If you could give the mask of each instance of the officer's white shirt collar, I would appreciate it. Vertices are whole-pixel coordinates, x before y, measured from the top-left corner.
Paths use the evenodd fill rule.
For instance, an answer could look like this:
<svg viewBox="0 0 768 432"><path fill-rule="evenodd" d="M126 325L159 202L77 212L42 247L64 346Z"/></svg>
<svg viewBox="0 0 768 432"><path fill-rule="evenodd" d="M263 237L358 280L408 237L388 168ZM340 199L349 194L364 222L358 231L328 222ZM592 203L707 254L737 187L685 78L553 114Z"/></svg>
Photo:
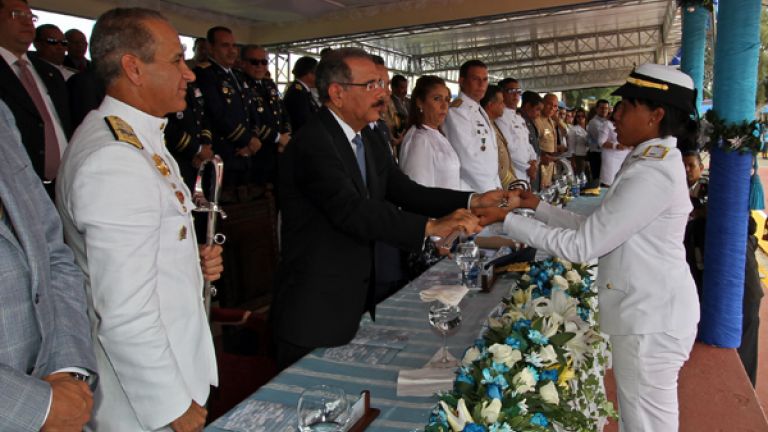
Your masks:
<svg viewBox="0 0 768 432"><path fill-rule="evenodd" d="M126 122L138 134L149 136L156 134L163 136L164 130L168 120L164 117L157 117L142 111L111 96L107 95L100 107L100 111L106 112L112 115L116 115ZM164 148L154 148L157 144L155 140L150 140L146 141L142 140L142 144L151 148L156 152L164 152ZM161 143L164 141L160 140L157 142Z"/></svg>
<svg viewBox="0 0 768 432"><path fill-rule="evenodd" d="M342 119L331 109L329 107L329 110L338 123L341 127L346 137L352 148L354 153L357 154L357 146L351 141L358 133Z"/></svg>

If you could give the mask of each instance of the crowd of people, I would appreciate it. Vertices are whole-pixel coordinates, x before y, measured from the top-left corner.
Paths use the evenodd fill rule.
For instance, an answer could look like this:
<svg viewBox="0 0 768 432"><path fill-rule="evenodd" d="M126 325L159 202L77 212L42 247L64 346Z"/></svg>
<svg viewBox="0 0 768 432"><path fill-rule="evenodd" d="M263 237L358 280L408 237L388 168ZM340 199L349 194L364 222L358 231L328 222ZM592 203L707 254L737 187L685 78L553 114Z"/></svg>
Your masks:
<svg viewBox="0 0 768 432"><path fill-rule="evenodd" d="M619 106L600 99L590 110L566 107L555 94L526 91L511 77L490 85L488 66L476 59L459 67L459 95L454 98L442 77L419 76L408 97L408 78L390 73L383 59L356 48L327 49L317 58L301 57L293 68L294 81L281 93L268 74L268 51L257 45L240 46L231 29L217 25L195 42L195 58L186 61L176 30L160 12L139 8L117 8L98 18L89 42L79 30L39 24L25 0L0 0L0 137L5 150L0 164L0 253L4 289L0 293L0 383L18 397L0 399L0 429L19 430L201 430L206 420L205 403L218 375L212 339L201 297L203 280L217 280L223 270L222 247L200 246L193 221L190 188L202 163L217 153L225 162L223 201L248 202L269 184L276 189L281 218L281 251L270 318L278 364L284 368L316 348L343 345L352 340L365 311L375 319L376 304L404 285L410 276L403 255L421 252L429 237L445 237L458 230L473 234L489 223L503 222L507 234L572 261L598 258L602 329L612 335L622 417L626 430L676 431L676 377L694 338L699 306L681 242L690 210L681 155L674 142L691 111L691 78L649 65L638 69L616 94L624 98ZM552 185L556 160L567 159L576 172L610 188L600 209L586 219L543 205L532 193L506 190L514 181L527 181L534 191ZM536 222L508 213L517 206L536 208ZM646 248L666 253L649 259ZM84 57L89 44L92 62Z"/></svg>

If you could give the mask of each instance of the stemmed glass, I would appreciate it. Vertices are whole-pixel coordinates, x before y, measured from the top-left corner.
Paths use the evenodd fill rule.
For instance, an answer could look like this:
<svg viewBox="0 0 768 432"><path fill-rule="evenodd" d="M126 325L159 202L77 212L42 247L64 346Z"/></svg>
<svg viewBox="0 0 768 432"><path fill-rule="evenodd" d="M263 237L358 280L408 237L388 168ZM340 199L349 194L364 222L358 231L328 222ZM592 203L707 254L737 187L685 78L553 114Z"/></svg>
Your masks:
<svg viewBox="0 0 768 432"><path fill-rule="evenodd" d="M457 244L457 246L454 255L455 260L460 269L460 285L469 286L468 279L468 273L479 258L479 247L472 241Z"/></svg>
<svg viewBox="0 0 768 432"><path fill-rule="evenodd" d="M461 310L458 305L450 305L437 301L429 303L428 314L429 324L443 335L443 342L441 350L442 354L440 359L430 364L434 367L440 367L442 368L455 367L459 364L456 359L450 357L447 349L447 337L448 333L458 328L461 324L462 319Z"/></svg>
<svg viewBox="0 0 768 432"><path fill-rule="evenodd" d="M300 432L340 432L344 430L349 418L349 404L343 389L327 385L318 385L306 389L300 396L297 408L299 428Z"/></svg>

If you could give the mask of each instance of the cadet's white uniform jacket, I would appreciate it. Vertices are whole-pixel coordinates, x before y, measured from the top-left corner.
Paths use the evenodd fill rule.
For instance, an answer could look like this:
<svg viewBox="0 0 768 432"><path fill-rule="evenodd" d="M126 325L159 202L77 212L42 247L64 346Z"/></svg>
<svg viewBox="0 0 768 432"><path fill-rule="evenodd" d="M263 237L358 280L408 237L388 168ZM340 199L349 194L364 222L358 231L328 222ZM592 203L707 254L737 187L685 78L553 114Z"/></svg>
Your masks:
<svg viewBox="0 0 768 432"><path fill-rule="evenodd" d="M495 134L494 130L486 113L476 101L462 93L451 105L443 127L443 131L459 157L460 165L461 189L479 192L483 192L502 187L498 175L498 152Z"/></svg>
<svg viewBox="0 0 768 432"><path fill-rule="evenodd" d="M527 172L530 166L530 161L536 161L538 158L529 140L529 131L524 119L512 109L505 107L503 115L495 120L497 125L506 139L509 153L511 161L516 177L530 182Z"/></svg>
<svg viewBox="0 0 768 432"><path fill-rule="evenodd" d="M193 400L202 406L207 401L210 385L217 385L217 372L212 340L202 301L203 282L192 220L190 196L180 176L177 164L165 148L163 134L166 120L152 116L108 96L97 110L92 111L77 130L64 156L57 180L58 207L63 220L65 238L86 276L88 304L100 380L90 429L110 432L159 430L183 414ZM108 126L107 116L119 117L125 124L113 119L112 126Z"/></svg>
<svg viewBox="0 0 768 432"><path fill-rule="evenodd" d="M506 217L503 230L511 237L573 262L584 262L599 257L598 283L601 330L612 335L644 334L662 332L685 335L694 331L699 319L699 306L695 286L685 259L683 236L691 206L681 157L674 136L647 141L637 146L632 152L619 172L613 185L607 192L600 206L587 218L541 202L536 211L535 220L511 214Z"/></svg>

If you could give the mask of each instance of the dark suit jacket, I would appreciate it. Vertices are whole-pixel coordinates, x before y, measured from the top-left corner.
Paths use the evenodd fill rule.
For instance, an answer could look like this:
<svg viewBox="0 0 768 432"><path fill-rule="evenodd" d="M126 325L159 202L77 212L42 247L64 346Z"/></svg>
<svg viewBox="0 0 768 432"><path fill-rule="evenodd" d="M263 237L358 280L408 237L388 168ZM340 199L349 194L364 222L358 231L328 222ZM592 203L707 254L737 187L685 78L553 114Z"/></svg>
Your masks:
<svg viewBox="0 0 768 432"><path fill-rule="evenodd" d="M291 128L294 133L298 132L307 122L311 118L319 111L319 109L310 91L303 86L300 82L295 81L286 88L283 103L290 119Z"/></svg>
<svg viewBox="0 0 768 432"><path fill-rule="evenodd" d="M33 168L39 177L43 178L45 161L45 134L42 118L18 77L4 59L0 58L0 98L7 104L14 116L17 127L21 133L22 141L31 160ZM69 114L69 105L66 84L60 72L53 66L30 55L29 60L43 81L52 100L67 139L71 137L72 132Z"/></svg>
<svg viewBox="0 0 768 432"><path fill-rule="evenodd" d="M366 158L367 188L364 184L351 146L342 129L328 109L324 107L293 139L280 159L279 189L282 217L282 249L272 310L272 321L277 339L304 347L338 346L349 342L356 333L361 316L365 310L373 310L372 279L373 247L374 241L385 241L401 249L415 250L422 246L427 216L439 217L466 205L469 193L423 187L409 179L394 163L378 135L367 127L362 130Z"/></svg>
<svg viewBox="0 0 768 432"><path fill-rule="evenodd" d="M98 77L94 68L87 68L87 69L74 75L67 80L66 84L70 98L70 113L73 130L77 129L85 117L90 111L98 108L104 100L106 94L106 90L102 80Z"/></svg>

